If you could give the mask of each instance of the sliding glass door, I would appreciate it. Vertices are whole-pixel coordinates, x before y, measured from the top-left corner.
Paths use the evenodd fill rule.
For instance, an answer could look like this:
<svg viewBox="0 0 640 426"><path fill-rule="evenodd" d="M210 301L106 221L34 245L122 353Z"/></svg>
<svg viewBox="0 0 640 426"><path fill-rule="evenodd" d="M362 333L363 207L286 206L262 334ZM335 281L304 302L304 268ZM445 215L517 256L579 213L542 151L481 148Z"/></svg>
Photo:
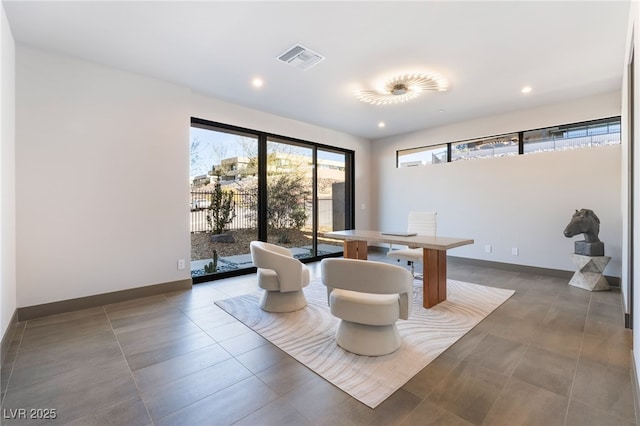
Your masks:
<svg viewBox="0 0 640 426"><path fill-rule="evenodd" d="M258 239L258 214L257 210L258 190L257 163L258 135L195 124L191 128L191 163L190 167L191 195L190 209L191 221L191 267L192 277L203 277L223 274L253 267L251 260L249 245L251 241Z"/></svg>
<svg viewBox="0 0 640 426"><path fill-rule="evenodd" d="M314 172L313 148L305 145L295 144L272 138L267 139L267 219L267 242L289 247L297 258L303 258L314 257L313 242L314 224L313 217L313 192Z"/></svg>
<svg viewBox="0 0 640 426"><path fill-rule="evenodd" d="M342 243L323 238L323 232L352 228L353 220L352 174L353 152L336 148L207 121L193 118L191 130L191 260L191 271L195 283L254 271L248 246L252 240L265 241L289 248L296 258L306 261L342 254Z"/></svg>
<svg viewBox="0 0 640 426"><path fill-rule="evenodd" d="M317 149L317 181L315 198L317 207L317 219L318 229L317 254L321 256L343 251L343 242L322 237L325 232L352 229L351 214L351 198L348 174L350 169L347 153L325 149Z"/></svg>

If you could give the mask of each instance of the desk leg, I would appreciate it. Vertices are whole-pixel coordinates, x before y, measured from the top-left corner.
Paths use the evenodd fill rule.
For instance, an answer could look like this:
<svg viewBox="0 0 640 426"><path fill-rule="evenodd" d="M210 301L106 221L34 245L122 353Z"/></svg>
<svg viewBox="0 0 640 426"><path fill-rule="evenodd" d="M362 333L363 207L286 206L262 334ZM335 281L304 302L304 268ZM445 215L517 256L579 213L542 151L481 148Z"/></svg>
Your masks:
<svg viewBox="0 0 640 426"><path fill-rule="evenodd" d="M423 273L423 307L428 308L432 307L446 299L446 283L447 279L446 268L446 251L429 249L423 248L423 266L425 270Z"/></svg>
<svg viewBox="0 0 640 426"><path fill-rule="evenodd" d="M364 260L367 260L367 241L345 240L343 244L344 258Z"/></svg>

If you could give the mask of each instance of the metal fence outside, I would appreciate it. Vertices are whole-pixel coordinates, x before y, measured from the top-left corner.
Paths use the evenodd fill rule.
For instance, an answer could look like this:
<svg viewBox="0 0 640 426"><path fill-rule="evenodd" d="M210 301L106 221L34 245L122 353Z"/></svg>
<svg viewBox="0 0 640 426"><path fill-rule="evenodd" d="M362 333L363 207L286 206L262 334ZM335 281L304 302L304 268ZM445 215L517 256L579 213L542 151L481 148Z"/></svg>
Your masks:
<svg viewBox="0 0 640 426"><path fill-rule="evenodd" d="M227 227L232 230L245 229L253 229L257 228L257 194L253 193L243 193L233 192L233 201L235 216L232 221ZM212 192L191 190L191 210L190 215L191 229L191 233L204 232L211 231L206 219L208 214Z"/></svg>
<svg viewBox="0 0 640 426"><path fill-rule="evenodd" d="M257 193L245 193L233 192L233 201L235 216L232 221L226 228L230 230L257 229ZM206 218L209 211L208 207L210 206L212 193L209 191L191 190L190 215L190 227L191 233L205 232L209 232L210 228ZM317 200L319 213L318 220L319 229L332 229L332 199L328 198L322 198ZM304 203L307 214L307 222L304 227L310 229L312 224L312 199L305 199Z"/></svg>
<svg viewBox="0 0 640 426"><path fill-rule="evenodd" d="M584 147L599 146L619 144L621 143L620 133L610 133L606 134L577 137L540 140L524 143L524 153L565 150Z"/></svg>

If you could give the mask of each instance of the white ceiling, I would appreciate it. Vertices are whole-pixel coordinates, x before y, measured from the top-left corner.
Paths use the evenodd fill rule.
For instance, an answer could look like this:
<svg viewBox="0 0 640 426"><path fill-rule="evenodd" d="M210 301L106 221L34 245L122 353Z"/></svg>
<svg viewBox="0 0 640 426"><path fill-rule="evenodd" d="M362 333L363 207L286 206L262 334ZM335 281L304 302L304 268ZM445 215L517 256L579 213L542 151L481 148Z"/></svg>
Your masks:
<svg viewBox="0 0 640 426"><path fill-rule="evenodd" d="M524 1L328 2L236 2L202 1L190 2L2 1L16 42L77 57L176 83L219 99L372 139L408 132L424 128L620 89L624 64L629 1ZM449 80L449 92L430 92L402 105L373 106L356 100L351 92L359 88L371 88L382 79L413 71L438 71ZM275 59L296 42L325 56L326 60L304 72ZM260 91L250 85L256 75L265 81ZM534 89L528 96L519 91L527 84ZM384 129L377 128L379 120L387 123Z"/></svg>

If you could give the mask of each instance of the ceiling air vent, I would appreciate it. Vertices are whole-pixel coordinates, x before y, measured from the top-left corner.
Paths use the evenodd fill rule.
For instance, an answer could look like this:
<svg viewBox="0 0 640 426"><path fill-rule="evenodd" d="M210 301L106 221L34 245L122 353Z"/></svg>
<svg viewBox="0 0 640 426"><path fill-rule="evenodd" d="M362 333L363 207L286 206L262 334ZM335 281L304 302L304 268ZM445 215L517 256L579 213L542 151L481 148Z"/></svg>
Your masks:
<svg viewBox="0 0 640 426"><path fill-rule="evenodd" d="M306 70L310 68L325 59L324 57L300 45L295 45L277 58L279 60L299 69Z"/></svg>

